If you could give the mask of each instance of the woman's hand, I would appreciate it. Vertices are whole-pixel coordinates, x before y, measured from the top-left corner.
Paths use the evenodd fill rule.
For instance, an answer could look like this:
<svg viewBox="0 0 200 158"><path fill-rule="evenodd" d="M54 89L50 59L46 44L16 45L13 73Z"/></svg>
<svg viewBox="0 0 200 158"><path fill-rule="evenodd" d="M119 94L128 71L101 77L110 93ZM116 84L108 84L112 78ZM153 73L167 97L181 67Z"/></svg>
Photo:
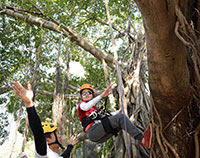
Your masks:
<svg viewBox="0 0 200 158"><path fill-rule="evenodd" d="M33 105L33 100L32 102L33 96L33 92L31 88L31 86L32 85L28 84L28 90L23 87L19 82L13 82L14 85L11 87L13 88L16 95L19 96L25 103L27 108L28 107L32 107Z"/></svg>
<svg viewBox="0 0 200 158"><path fill-rule="evenodd" d="M110 86L112 85L108 86L105 90L100 96L103 98L104 98L111 94L112 87Z"/></svg>
<svg viewBox="0 0 200 158"><path fill-rule="evenodd" d="M77 138L73 135L72 134L69 140L68 144L70 144L74 146L75 145L79 142L79 139Z"/></svg>

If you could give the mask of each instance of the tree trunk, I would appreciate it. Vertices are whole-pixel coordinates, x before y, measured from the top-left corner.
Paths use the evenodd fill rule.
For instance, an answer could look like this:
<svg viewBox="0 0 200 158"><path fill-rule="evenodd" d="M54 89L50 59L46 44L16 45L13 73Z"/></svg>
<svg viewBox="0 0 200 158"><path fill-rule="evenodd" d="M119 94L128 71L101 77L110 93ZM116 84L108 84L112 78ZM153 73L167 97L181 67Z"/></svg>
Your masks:
<svg viewBox="0 0 200 158"><path fill-rule="evenodd" d="M17 133L20 126L20 119L22 112L22 108L23 102L21 102L21 103L18 115L17 114L16 127L14 135L14 139L9 152L8 154L9 156L7 157L12 158L12 156L16 142L17 138Z"/></svg>
<svg viewBox="0 0 200 158"><path fill-rule="evenodd" d="M196 128L199 121L197 115L198 111L197 104L199 103L199 99L194 99L194 90L199 90L199 80L198 82L199 69L195 71L195 60L191 58L190 53L195 56L195 52L199 50L193 34L189 34L192 30L190 26L191 14L195 14L194 1L190 1L184 0L180 2L172 0L168 1L161 1L157 0L151 1L137 1L136 2L142 14L145 30L145 34L148 52L149 82L152 99L154 103L153 108L153 143L151 151L151 157L159 158L164 157L169 158L173 157L190 158L195 156L195 149L193 137L193 132ZM182 38L178 38L179 32L176 33L175 26L178 19L182 26L181 34ZM187 41L192 42L193 39L193 43L186 45ZM196 92L199 97L199 92L197 91Z"/></svg>
<svg viewBox="0 0 200 158"><path fill-rule="evenodd" d="M149 123L150 114L149 114L151 102L149 97L147 93L148 89L145 84L147 83L146 79L145 78L147 70L146 51L146 50L144 46L144 40L143 36L138 36L138 35L134 38L136 38L133 43L131 40L129 46L130 44L129 53L131 54L131 58L128 62L127 67L123 67L122 76L122 82L124 89L124 94L127 106L126 107L127 112L130 119L141 131L145 131L145 130ZM149 154L148 151L139 145L134 145L136 140L132 139L131 140L132 144L131 142L132 151L131 155L132 157L141 158L147 158ZM140 32L136 33L140 34Z"/></svg>
<svg viewBox="0 0 200 158"><path fill-rule="evenodd" d="M22 152L24 152L26 143L27 141L29 130L28 116L26 116L25 130L23 141L22 146Z"/></svg>
<svg viewBox="0 0 200 158"><path fill-rule="evenodd" d="M62 80L60 66L60 45L62 44L59 44L58 57L57 57L56 74L55 80L56 84L55 91L54 97L55 96L52 108L52 112L53 122L58 126L60 131L61 131L61 134L65 135L64 134L63 130L64 126L62 126L62 119L63 111L65 110L63 110L66 106L66 104L64 98L64 94L62 88L63 87L62 84ZM64 139L64 136L61 135L61 139ZM61 41L61 36L60 38L60 43ZM61 141L64 142L64 140Z"/></svg>

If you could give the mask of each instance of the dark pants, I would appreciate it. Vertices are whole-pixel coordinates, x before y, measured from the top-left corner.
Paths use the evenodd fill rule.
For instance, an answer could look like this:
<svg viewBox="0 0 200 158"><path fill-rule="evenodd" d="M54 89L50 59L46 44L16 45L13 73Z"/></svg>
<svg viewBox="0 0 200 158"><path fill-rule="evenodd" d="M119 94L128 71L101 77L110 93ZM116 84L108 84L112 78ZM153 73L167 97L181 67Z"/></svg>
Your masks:
<svg viewBox="0 0 200 158"><path fill-rule="evenodd" d="M142 133L124 114L119 113L117 114L109 117L110 122L113 129L117 129L119 131L123 129L125 130L125 124L126 122L127 131L132 137L140 142L142 139ZM101 122L99 121L92 125L87 131L87 135L90 140L94 142L101 143L106 142L109 138L113 136L113 134L112 133L108 134L105 131L103 126Z"/></svg>

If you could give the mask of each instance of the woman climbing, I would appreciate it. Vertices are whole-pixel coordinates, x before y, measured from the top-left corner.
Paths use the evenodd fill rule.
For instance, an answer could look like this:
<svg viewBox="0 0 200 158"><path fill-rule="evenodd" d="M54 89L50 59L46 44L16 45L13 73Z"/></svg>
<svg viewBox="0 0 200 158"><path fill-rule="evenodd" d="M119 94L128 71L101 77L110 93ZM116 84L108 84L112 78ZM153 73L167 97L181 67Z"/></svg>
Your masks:
<svg viewBox="0 0 200 158"><path fill-rule="evenodd" d="M80 89L80 95L82 100L78 106L78 115L84 129L84 131L87 135L90 140L94 142L101 143L105 142L111 137L124 128L125 122L127 126L127 132L138 142L146 145L146 147L149 147L149 144L143 140L143 135L141 131L130 121L128 117L121 113L121 109L113 113L109 114L102 111L95 106L101 99L106 97L110 94L111 94L112 87L108 86L103 93L96 97L93 96L95 96L95 92L93 87L89 84L83 84Z"/></svg>

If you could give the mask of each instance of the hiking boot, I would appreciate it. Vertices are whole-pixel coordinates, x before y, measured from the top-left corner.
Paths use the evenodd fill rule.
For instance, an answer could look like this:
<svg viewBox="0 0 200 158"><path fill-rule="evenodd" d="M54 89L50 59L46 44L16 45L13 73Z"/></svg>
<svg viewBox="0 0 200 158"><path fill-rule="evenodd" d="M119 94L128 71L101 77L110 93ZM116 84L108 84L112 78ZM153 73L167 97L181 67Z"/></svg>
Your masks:
<svg viewBox="0 0 200 158"><path fill-rule="evenodd" d="M142 140L141 139L140 145L145 147L149 149L151 145L152 137L152 128L151 123L147 128L147 129L144 133Z"/></svg>

